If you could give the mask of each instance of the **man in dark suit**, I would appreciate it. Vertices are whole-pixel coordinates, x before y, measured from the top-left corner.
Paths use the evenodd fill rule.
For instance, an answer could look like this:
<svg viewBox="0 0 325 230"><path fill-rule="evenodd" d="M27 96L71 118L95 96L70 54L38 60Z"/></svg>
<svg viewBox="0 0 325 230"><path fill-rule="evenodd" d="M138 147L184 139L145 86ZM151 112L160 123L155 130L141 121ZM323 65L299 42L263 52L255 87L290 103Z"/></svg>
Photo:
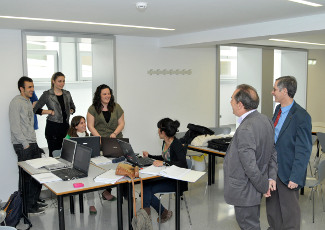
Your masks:
<svg viewBox="0 0 325 230"><path fill-rule="evenodd" d="M238 121L239 125L228 148L224 162L224 196L227 203L235 206L235 211L236 219L241 229L247 229L256 230L260 229L260 204L263 193L266 197L270 195L270 189L275 188L275 183L277 171L276 153L273 140L274 132L273 124L270 119L256 111L259 104L259 98L255 89L248 85L239 85L232 96L231 103L234 114L239 117Z"/></svg>
<svg viewBox="0 0 325 230"><path fill-rule="evenodd" d="M278 167L278 173L276 183L277 189L271 193L271 197L267 198L266 202L267 216L270 229L278 230L287 229L300 229L300 224L299 189L305 185L306 171L312 148L312 143L311 130L312 128L310 115L300 106L293 99L297 89L297 82L295 78L291 76L285 76L277 79L272 92L276 102L280 103L276 108L273 118L275 129L275 147L277 151Z"/></svg>

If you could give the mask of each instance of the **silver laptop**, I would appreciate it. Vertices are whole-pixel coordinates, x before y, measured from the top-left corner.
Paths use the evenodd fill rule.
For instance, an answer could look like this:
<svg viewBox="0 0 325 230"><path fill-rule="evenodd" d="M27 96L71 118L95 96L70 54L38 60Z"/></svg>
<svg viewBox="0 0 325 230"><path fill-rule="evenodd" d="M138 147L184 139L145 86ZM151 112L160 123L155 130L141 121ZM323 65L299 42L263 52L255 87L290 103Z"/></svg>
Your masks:
<svg viewBox="0 0 325 230"><path fill-rule="evenodd" d="M51 171L54 170L64 168L71 168L74 160L75 153L77 142L72 140L67 139L63 139L62 149L61 150L61 154L60 158L56 159L61 162L57 164L54 164L45 166L45 168Z"/></svg>

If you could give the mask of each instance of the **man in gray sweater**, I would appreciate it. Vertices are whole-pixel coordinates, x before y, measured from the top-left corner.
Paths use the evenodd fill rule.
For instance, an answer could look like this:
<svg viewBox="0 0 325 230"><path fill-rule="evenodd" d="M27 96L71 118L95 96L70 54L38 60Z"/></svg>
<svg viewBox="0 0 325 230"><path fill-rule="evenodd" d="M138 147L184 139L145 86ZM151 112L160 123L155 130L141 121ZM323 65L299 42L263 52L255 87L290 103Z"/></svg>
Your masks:
<svg viewBox="0 0 325 230"><path fill-rule="evenodd" d="M11 140L19 161L24 161L41 157L41 150L38 146L36 140L36 134L34 128L34 117L32 105L30 99L32 96L34 91L34 87L32 79L24 76L19 79L18 84L18 88L20 92L20 95L15 96L10 103L9 108L9 115L11 135ZM23 173L24 180L25 182L24 187L26 190L26 200L27 212L31 214L37 214L44 213L44 209L42 209L48 205L36 202L38 201L41 189L41 185L27 173ZM22 178L19 178L19 188L21 191L21 186Z"/></svg>

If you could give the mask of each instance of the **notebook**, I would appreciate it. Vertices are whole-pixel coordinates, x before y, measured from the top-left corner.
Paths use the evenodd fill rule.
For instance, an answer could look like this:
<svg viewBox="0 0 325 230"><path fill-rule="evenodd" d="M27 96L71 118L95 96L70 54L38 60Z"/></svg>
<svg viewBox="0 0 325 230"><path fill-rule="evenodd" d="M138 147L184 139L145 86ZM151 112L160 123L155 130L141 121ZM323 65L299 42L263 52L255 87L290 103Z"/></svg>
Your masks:
<svg viewBox="0 0 325 230"><path fill-rule="evenodd" d="M127 160L127 161L133 165L135 165L140 167L151 166L154 161L154 159L148 157L142 158L144 157L137 157L132 148L131 144L128 143L121 140L118 140L118 142L123 152L124 156Z"/></svg>
<svg viewBox="0 0 325 230"><path fill-rule="evenodd" d="M123 152L117 140L121 140L128 143L130 139L126 138L117 138L101 137L101 142L102 146L103 156L110 158L117 158L123 156Z"/></svg>
<svg viewBox="0 0 325 230"><path fill-rule="evenodd" d="M51 165L43 166L47 169L51 171L56 169L72 167L72 164L74 160L75 150L76 150L77 142L72 140L67 139L63 139L63 140L60 159L59 157L58 160L61 163Z"/></svg>
<svg viewBox="0 0 325 230"><path fill-rule="evenodd" d="M73 164L73 168L67 168L54 171L51 172L65 181L77 179L87 177L88 175L89 166L92 152L92 149L87 147L83 145L77 145Z"/></svg>
<svg viewBox="0 0 325 230"><path fill-rule="evenodd" d="M86 137L71 137L71 140L73 140L77 142L78 144L86 146L92 149L92 154L91 158L100 156L100 137L98 136L88 136Z"/></svg>

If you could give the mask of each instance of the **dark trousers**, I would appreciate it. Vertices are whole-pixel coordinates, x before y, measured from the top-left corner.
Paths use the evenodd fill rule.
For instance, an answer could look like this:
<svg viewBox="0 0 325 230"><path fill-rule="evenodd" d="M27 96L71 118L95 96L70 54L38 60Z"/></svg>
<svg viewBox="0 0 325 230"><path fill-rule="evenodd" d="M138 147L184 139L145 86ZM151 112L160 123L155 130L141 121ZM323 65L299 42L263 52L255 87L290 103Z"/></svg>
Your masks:
<svg viewBox="0 0 325 230"><path fill-rule="evenodd" d="M242 230L260 230L260 205L255 205L257 206L235 206L235 211L236 219L238 224Z"/></svg>
<svg viewBox="0 0 325 230"><path fill-rule="evenodd" d="M159 200L155 195L156 193L167 192L176 192L176 180L168 179L162 179L164 180L160 180L151 182L143 182L143 207L145 208L150 207L150 205L155 209L158 214L159 212ZM161 204L161 212L162 214L165 209Z"/></svg>
<svg viewBox="0 0 325 230"><path fill-rule="evenodd" d="M24 177L25 184L24 185L26 193L26 202L27 210L30 208L34 207L36 205L40 195L42 185L35 180L32 176L25 172L22 176ZM40 158L42 150L40 149L36 143L30 143L30 147L26 149L25 150L21 144L14 144L13 146L18 158L18 162L33 159ZM22 179L24 179L19 177L19 189L21 192Z"/></svg>
<svg viewBox="0 0 325 230"><path fill-rule="evenodd" d="M271 197L266 199L266 205L267 217L270 228L270 230L288 230L286 229L295 230L299 230L300 228L301 216L300 212L299 199L299 190L293 190L288 188L287 185L283 184L279 178L277 178L276 182L277 187L276 191L271 192Z"/></svg>
<svg viewBox="0 0 325 230"><path fill-rule="evenodd" d="M45 136L48 144L49 154L50 157L53 157L53 154L52 154L54 150L59 150L62 148L62 144L63 140L66 136L69 128L69 124L65 123L60 123L49 121L47 119L47 122L45 130Z"/></svg>

